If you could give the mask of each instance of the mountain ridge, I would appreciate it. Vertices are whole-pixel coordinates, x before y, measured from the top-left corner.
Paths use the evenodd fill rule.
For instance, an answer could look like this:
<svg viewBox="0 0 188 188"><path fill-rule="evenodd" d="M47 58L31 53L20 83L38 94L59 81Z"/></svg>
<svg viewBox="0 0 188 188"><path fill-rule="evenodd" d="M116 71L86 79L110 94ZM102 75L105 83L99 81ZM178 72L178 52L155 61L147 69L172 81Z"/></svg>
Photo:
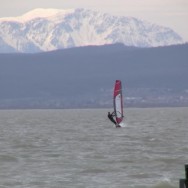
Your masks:
<svg viewBox="0 0 188 188"><path fill-rule="evenodd" d="M16 18L0 18L0 46L5 50L11 48L18 52L31 53L60 49L92 45L102 45L107 44L122 43L128 46L145 47L150 47L163 46L183 43L183 39L176 33L172 29L154 24L131 17L119 17L100 12L83 9L71 9L67 10L55 9L36 9Z"/></svg>
<svg viewBox="0 0 188 188"><path fill-rule="evenodd" d="M122 80L124 96L125 106L138 107L175 106L188 106L188 64L187 62L188 56L187 52L188 48L188 44L182 45L177 45L165 47L145 48L127 47L121 44L113 44L113 45L81 47L31 54L16 53L8 54L0 54L0 108L4 109L7 108L78 108L111 107L112 103L112 92L114 81L118 79Z"/></svg>

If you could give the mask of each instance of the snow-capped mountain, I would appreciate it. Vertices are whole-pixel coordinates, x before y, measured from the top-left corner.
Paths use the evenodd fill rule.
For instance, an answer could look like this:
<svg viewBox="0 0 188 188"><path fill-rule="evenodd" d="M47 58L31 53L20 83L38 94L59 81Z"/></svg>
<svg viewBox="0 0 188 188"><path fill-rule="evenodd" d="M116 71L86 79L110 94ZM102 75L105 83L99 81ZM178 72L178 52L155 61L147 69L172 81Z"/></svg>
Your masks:
<svg viewBox="0 0 188 188"><path fill-rule="evenodd" d="M164 46L183 43L183 41L181 37L171 29L153 24L131 17L119 17L99 12L89 10L81 9L60 10L56 9L36 9L18 17L0 18L0 52L28 52L30 53L44 51L49 51L58 49L75 47L79 46L111 44L116 43L122 43L128 46L149 47Z"/></svg>

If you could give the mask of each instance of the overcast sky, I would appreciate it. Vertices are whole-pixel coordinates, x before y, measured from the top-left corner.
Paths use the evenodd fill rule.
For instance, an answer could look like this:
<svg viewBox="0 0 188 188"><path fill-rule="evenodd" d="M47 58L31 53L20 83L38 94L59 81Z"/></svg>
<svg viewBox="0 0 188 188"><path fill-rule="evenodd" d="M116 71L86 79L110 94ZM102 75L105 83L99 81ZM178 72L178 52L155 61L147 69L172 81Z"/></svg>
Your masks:
<svg viewBox="0 0 188 188"><path fill-rule="evenodd" d="M23 14L33 9L38 8L55 8L62 9L79 8L83 8L105 12L113 15L124 16L131 16L149 21L158 24L172 28L175 31L179 34L188 42L188 0L0 0L0 17L7 17L18 16Z"/></svg>

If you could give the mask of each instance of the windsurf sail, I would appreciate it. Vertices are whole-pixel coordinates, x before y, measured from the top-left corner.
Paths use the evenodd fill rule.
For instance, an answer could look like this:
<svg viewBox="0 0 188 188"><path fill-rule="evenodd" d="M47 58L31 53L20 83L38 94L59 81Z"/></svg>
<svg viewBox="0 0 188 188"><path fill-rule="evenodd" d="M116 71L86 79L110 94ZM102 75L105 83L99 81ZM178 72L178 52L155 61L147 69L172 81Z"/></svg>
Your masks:
<svg viewBox="0 0 188 188"><path fill-rule="evenodd" d="M120 124L124 122L122 122L124 117L123 112L123 102L122 89L122 85L120 80L116 80L114 87L114 91L113 100L114 109L115 117L117 124L122 125Z"/></svg>

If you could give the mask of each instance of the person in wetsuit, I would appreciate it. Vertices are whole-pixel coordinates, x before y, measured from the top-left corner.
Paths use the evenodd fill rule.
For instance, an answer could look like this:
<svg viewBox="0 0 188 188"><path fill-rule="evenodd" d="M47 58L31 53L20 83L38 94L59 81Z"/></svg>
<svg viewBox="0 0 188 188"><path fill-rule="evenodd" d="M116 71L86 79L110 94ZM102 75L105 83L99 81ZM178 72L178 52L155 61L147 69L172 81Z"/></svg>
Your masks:
<svg viewBox="0 0 188 188"><path fill-rule="evenodd" d="M114 119L115 113L115 112L110 113L109 111L108 113L108 117L116 126L116 128L122 127L118 124L117 123Z"/></svg>
<svg viewBox="0 0 188 188"><path fill-rule="evenodd" d="M115 120L114 119L115 113L114 112L112 113L108 112L108 118L116 125L117 124Z"/></svg>
<svg viewBox="0 0 188 188"><path fill-rule="evenodd" d="M112 113L108 112L108 118L117 126L115 127L120 127L114 119L115 113L113 111Z"/></svg>

